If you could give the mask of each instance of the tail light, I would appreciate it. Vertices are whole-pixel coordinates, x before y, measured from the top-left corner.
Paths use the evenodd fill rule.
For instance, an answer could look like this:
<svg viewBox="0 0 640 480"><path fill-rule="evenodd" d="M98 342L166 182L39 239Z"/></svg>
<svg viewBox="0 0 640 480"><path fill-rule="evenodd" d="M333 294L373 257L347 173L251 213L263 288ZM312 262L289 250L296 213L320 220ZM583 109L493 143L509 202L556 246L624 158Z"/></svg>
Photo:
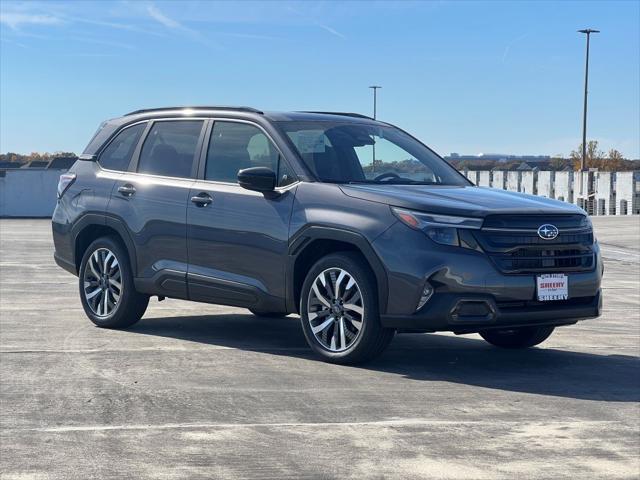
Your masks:
<svg viewBox="0 0 640 480"><path fill-rule="evenodd" d="M76 178L76 173L65 173L60 175L57 189L57 193L58 199L62 198L67 189L72 185Z"/></svg>

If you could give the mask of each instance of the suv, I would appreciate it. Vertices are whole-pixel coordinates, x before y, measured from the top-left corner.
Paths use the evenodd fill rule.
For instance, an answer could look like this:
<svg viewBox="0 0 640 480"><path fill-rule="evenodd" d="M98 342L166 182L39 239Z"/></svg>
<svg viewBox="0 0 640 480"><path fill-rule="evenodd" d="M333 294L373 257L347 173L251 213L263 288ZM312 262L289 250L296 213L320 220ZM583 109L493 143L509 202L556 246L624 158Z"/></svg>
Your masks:
<svg viewBox="0 0 640 480"><path fill-rule="evenodd" d="M329 112L266 112L244 107L195 107L139 110L102 124L75 165L59 179L57 206L52 219L56 263L79 277L80 300L89 319L102 328L126 328L139 321L152 295L247 308L262 318L299 313L304 334L311 348L327 361L353 364L373 358L385 349L396 331L478 333L491 344L507 348L531 347L545 340L556 327L600 315L602 262L589 218L577 206L541 197L475 186L424 144L395 126L357 114Z"/></svg>

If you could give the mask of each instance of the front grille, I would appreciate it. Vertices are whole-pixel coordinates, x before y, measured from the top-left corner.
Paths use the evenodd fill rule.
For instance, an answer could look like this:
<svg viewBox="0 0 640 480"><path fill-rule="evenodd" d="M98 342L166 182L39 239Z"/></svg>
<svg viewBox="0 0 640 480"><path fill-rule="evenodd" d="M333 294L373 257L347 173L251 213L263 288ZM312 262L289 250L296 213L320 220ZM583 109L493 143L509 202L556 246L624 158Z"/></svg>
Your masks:
<svg viewBox="0 0 640 480"><path fill-rule="evenodd" d="M566 272L588 271L594 268L595 262L593 246L594 238L590 224L584 215L550 215L546 216L536 215L526 216L500 215L486 217L481 230L475 232L476 240L501 272L510 274ZM560 232L554 240L541 239L537 232L539 227L545 224L555 225Z"/></svg>

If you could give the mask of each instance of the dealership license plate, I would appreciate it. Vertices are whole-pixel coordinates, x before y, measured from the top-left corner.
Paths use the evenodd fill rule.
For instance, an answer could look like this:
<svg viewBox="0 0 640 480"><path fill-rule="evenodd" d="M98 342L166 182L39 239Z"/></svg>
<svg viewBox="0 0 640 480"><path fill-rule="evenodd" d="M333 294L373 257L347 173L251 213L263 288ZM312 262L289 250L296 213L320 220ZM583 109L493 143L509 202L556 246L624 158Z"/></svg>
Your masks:
<svg viewBox="0 0 640 480"><path fill-rule="evenodd" d="M568 300L568 277L564 274L543 274L536 277L537 283L537 297L538 301Z"/></svg>

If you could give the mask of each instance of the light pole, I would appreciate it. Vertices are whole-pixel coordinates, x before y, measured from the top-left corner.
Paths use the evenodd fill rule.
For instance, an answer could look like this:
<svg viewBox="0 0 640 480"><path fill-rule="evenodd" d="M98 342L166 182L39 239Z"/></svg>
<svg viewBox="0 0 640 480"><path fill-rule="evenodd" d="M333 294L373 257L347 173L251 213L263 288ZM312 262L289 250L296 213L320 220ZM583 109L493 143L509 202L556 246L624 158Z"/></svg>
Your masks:
<svg viewBox="0 0 640 480"><path fill-rule="evenodd" d="M383 88L381 86L374 85L368 87L373 90L373 116L374 120L376 120L377 112L377 89ZM372 147L372 172L375 172L375 138Z"/></svg>
<svg viewBox="0 0 640 480"><path fill-rule="evenodd" d="M368 87L373 90L373 116L374 120L376 119L377 109L377 89L383 88L381 86L377 86L375 85L373 86Z"/></svg>
<svg viewBox="0 0 640 480"><path fill-rule="evenodd" d="M584 94L583 121L583 135L582 148L581 171L586 171L586 137L587 115L587 106L588 84L589 60L589 54L590 34L595 33L600 33L600 30L590 29L582 29L577 32L586 34L586 54L585 71Z"/></svg>

